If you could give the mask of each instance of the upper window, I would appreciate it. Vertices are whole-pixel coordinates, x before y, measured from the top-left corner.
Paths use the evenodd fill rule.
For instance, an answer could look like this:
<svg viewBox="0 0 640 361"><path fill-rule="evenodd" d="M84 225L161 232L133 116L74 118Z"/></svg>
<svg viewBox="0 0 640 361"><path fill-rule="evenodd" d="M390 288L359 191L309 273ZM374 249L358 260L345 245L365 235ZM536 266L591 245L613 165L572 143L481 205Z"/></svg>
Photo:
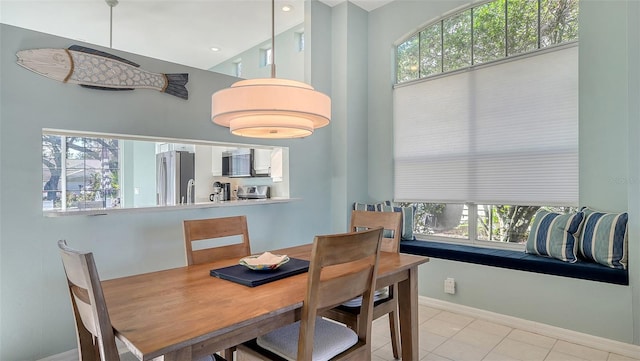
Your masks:
<svg viewBox="0 0 640 361"><path fill-rule="evenodd" d="M297 32L295 36L296 36L296 47L298 52L300 52L304 51L305 45L305 41L304 32Z"/></svg>
<svg viewBox="0 0 640 361"><path fill-rule="evenodd" d="M496 0L470 8L434 22L408 38L396 47L397 82L400 83L438 74L521 54L543 48L578 40L578 0Z"/></svg>
<svg viewBox="0 0 640 361"><path fill-rule="evenodd" d="M272 57L272 48L266 48L260 50L260 64L262 67L266 66L271 65L273 60Z"/></svg>
<svg viewBox="0 0 640 361"><path fill-rule="evenodd" d="M239 60L233 63L234 67L234 75L237 77L242 77L242 62L243 61Z"/></svg>

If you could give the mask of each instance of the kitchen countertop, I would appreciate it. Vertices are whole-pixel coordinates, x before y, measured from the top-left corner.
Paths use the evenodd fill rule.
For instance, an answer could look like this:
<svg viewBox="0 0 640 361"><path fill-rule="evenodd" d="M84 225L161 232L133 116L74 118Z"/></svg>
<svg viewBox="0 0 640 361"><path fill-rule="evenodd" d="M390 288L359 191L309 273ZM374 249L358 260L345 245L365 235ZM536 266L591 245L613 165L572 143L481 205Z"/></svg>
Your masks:
<svg viewBox="0 0 640 361"><path fill-rule="evenodd" d="M51 210L43 211L43 216L48 217L78 216L82 215L89 216L96 216L112 214L127 213L153 212L164 211L174 211L186 209L219 208L220 207L249 206L270 204L287 203L301 199L299 198L269 198L265 199L247 199L216 202L202 202L191 204L187 204L171 206L157 206L126 208L97 208L89 209Z"/></svg>

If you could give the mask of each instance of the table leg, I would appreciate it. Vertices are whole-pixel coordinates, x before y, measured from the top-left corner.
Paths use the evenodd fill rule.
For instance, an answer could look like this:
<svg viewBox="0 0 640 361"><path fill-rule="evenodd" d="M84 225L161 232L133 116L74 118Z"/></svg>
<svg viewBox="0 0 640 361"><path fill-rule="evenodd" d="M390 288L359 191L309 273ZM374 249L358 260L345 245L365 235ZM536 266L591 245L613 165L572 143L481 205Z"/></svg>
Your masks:
<svg viewBox="0 0 640 361"><path fill-rule="evenodd" d="M419 359L418 314L417 267L413 267L408 270L408 278L398 283L399 299L398 297L400 326L401 339L402 361L416 361Z"/></svg>

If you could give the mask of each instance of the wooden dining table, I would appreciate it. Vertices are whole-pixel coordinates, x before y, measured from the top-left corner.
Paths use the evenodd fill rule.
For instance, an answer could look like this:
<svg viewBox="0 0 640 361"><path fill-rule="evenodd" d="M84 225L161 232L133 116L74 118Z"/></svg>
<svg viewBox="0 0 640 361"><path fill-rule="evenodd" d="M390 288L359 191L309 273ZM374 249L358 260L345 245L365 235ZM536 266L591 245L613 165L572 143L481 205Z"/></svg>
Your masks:
<svg viewBox="0 0 640 361"><path fill-rule="evenodd" d="M307 284L307 272L255 287L250 287L210 276L210 270L237 264L239 259L228 259L210 263L183 267L102 281L102 286L112 324L117 338L123 342L137 358L144 361L163 356L165 361L182 360L196 360L202 357L247 341L272 330L299 320ZM398 283L398 295L402 356L403 360L418 360L418 315L417 286L418 266L428 261L426 257L404 254L381 252L376 288ZM309 260L311 255L311 244L271 251L278 254L286 254L290 257Z"/></svg>

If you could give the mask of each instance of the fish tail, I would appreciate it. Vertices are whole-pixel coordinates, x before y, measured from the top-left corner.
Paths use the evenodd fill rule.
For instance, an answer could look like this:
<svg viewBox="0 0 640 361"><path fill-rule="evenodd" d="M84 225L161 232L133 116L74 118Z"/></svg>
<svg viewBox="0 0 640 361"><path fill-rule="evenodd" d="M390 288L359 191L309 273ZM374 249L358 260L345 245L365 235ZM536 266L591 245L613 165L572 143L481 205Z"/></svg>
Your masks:
<svg viewBox="0 0 640 361"><path fill-rule="evenodd" d="M188 91L185 86L188 81L188 73L181 73L177 74L165 74L167 84L164 90L165 93L179 97L183 99L188 99Z"/></svg>

